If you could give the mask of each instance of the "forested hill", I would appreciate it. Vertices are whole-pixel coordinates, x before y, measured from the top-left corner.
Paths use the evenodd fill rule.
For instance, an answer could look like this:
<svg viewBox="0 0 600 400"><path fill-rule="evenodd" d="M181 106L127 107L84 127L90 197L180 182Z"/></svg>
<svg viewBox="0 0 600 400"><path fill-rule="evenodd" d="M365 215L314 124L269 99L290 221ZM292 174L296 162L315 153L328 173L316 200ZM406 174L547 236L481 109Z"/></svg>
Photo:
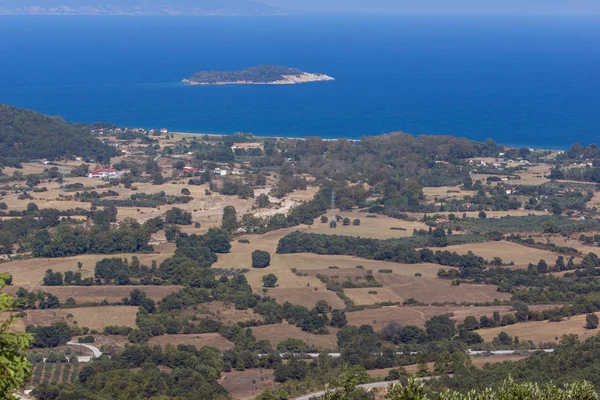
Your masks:
<svg viewBox="0 0 600 400"><path fill-rule="evenodd" d="M14 165L29 160L46 158L50 160L65 156L79 156L96 160L100 162L107 160L117 154L115 149L102 143L87 130L70 126L60 117L52 117L29 110L0 104L0 163L4 165Z"/></svg>

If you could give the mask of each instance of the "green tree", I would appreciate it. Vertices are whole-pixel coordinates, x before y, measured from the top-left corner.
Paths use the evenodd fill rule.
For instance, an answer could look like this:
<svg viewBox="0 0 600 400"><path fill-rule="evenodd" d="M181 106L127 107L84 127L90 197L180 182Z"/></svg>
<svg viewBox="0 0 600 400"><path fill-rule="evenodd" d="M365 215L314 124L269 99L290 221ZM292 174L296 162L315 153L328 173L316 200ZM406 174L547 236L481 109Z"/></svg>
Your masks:
<svg viewBox="0 0 600 400"><path fill-rule="evenodd" d="M588 329L597 329L599 324L599 319L597 315L592 313L591 314L587 314L586 319L586 323L585 328Z"/></svg>
<svg viewBox="0 0 600 400"><path fill-rule="evenodd" d="M278 278L277 277L277 276L271 273L272 274L268 274L262 277L263 285L263 286L268 288L272 288L276 287Z"/></svg>
<svg viewBox="0 0 600 400"><path fill-rule="evenodd" d="M428 397L425 393L424 389L424 385L415 377L410 377L406 385L396 384L390 384L388 387L388 393L386 396L387 399L394 400L428 400Z"/></svg>
<svg viewBox="0 0 600 400"><path fill-rule="evenodd" d="M561 206L558 201L554 201L551 206L552 206L552 213L556 215L561 215L563 211L562 207Z"/></svg>
<svg viewBox="0 0 600 400"><path fill-rule="evenodd" d="M180 233L180 228L175 225L171 224L172 225L166 225L164 230L166 239L169 242L175 242L179 236L181 232Z"/></svg>
<svg viewBox="0 0 600 400"><path fill-rule="evenodd" d="M191 225L192 221L192 214L177 207L174 207L170 210L168 210L165 216L165 223L170 224L187 225Z"/></svg>
<svg viewBox="0 0 600 400"><path fill-rule="evenodd" d="M231 206L227 206L223 209L222 222L222 229L226 230L227 232L231 233L235 232L238 228L237 213L235 207Z"/></svg>
<svg viewBox="0 0 600 400"><path fill-rule="evenodd" d="M365 392L357 385L359 385L368 381L368 375L362 367L355 366L350 368L346 367L342 372L340 379L327 388L321 399L324 400L352 400L361 399Z"/></svg>
<svg viewBox="0 0 600 400"><path fill-rule="evenodd" d="M0 398L5 399L17 399L11 394L23 386L31 374L31 365L27 360L27 350L32 342L33 338L30 334L18 333L11 330L11 326L17 318L11 313L18 306L13 296L0 292L0 313L8 312L8 316L0 326L0 377ZM11 277L9 274L0 274L0 291L4 288Z"/></svg>
<svg viewBox="0 0 600 400"><path fill-rule="evenodd" d="M332 310L330 325L335 327L342 328L347 325L347 320L345 312L341 310Z"/></svg>
<svg viewBox="0 0 600 400"><path fill-rule="evenodd" d="M265 268L270 265L270 253L266 251L259 250L255 250L252 254L252 267L255 268Z"/></svg>
<svg viewBox="0 0 600 400"><path fill-rule="evenodd" d="M270 204L269 198L268 195L264 194L260 194L256 199L257 205L260 208L265 208L269 206Z"/></svg>
<svg viewBox="0 0 600 400"><path fill-rule="evenodd" d="M467 316L464 321L462 325L464 329L468 331L472 331L478 329L479 329L479 321L473 316Z"/></svg>

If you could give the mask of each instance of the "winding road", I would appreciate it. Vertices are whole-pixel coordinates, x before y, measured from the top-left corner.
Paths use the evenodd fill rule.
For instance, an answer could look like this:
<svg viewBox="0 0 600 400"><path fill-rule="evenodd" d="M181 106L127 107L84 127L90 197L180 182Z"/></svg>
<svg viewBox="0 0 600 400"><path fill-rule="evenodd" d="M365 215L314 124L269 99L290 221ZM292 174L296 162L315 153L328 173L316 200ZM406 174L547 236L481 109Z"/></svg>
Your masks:
<svg viewBox="0 0 600 400"><path fill-rule="evenodd" d="M67 345L84 347L92 351L95 358L101 357L102 353L97 347L88 344L72 342L67 342Z"/></svg>
<svg viewBox="0 0 600 400"><path fill-rule="evenodd" d="M369 383L359 385L357 386L364 389L381 388L387 387L391 384L402 383L398 380L394 380L392 381L388 381ZM325 393L325 391L321 391L301 396L293 400L309 400L323 396ZM424 377L418 379L421 381L427 381L436 379L440 378L437 375L432 377ZM452 375L447 375L450 376Z"/></svg>
<svg viewBox="0 0 600 400"><path fill-rule="evenodd" d="M513 350L482 351L474 351L469 349L465 352L470 355L508 355L513 354L517 351ZM387 381L370 383L358 385L358 387L365 389L382 388L394 383L398 383L401 381L396 380L392 381ZM295 400L310 400L314 398L318 398L324 395L326 391L319 391L295 398ZM537 350L520 350L519 352L533 353L539 351L550 353L554 352L554 349L541 349ZM440 378L438 377L424 377L418 379L421 381L426 381ZM329 353L329 357L340 357L339 353ZM313 358L314 354L320 355L317 353L307 354ZM418 353L409 353L413 355ZM404 353L396 353L400 355Z"/></svg>

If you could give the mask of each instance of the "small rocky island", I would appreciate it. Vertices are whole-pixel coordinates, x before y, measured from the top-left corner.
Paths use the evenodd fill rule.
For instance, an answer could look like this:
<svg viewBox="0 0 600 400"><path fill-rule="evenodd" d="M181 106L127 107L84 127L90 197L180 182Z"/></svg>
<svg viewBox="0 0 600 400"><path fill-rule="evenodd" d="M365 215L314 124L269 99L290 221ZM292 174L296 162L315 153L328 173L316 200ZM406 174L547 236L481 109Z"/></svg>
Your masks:
<svg viewBox="0 0 600 400"><path fill-rule="evenodd" d="M214 85L237 84L294 84L321 81L331 81L335 79L324 74L304 72L298 69L275 65L262 65L236 71L204 71L193 74L190 78L181 80L184 83L195 85Z"/></svg>

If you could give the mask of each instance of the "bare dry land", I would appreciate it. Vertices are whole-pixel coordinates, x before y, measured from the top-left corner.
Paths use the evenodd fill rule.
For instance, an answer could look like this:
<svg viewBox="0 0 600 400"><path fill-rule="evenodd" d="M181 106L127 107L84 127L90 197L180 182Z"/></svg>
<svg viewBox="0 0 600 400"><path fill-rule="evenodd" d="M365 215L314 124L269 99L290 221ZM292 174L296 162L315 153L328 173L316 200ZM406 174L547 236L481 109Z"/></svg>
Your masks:
<svg viewBox="0 0 600 400"><path fill-rule="evenodd" d="M365 271L377 272L381 270L391 270L394 274L404 276L414 276L418 273L424 277L433 278L437 277L438 271L442 268L448 269L452 267L445 267L438 264L429 263L407 264L363 259L349 256L332 256L305 254L296 255L302 257L312 255L311 263L298 269L301 273L307 273L311 276L316 276L316 274L327 275L354 276L357 274L364 274ZM356 266L363 266L364 270L362 273ZM317 268L324 264L328 264L326 268ZM331 269L330 266L335 266L339 269Z"/></svg>
<svg viewBox="0 0 600 400"><path fill-rule="evenodd" d="M78 304L87 303L97 303L106 300L110 302L120 302L124 297L128 297L133 289L138 289L146 293L148 297L156 301L160 300L166 296L179 290L184 286L173 285L165 286L133 285L128 285L124 286L45 286L32 288L31 291L42 290L57 296L62 303L69 297L75 298Z"/></svg>
<svg viewBox="0 0 600 400"><path fill-rule="evenodd" d="M233 348L234 344L230 342L218 333L207 333L203 334L178 334L164 335L152 337L149 341L150 346L158 345L164 348L168 345L176 346L180 344L187 345L193 345L198 348L207 347L214 347L223 350L228 350Z"/></svg>
<svg viewBox="0 0 600 400"><path fill-rule="evenodd" d="M301 230L312 233L335 235L354 236L377 239L386 239L412 236L414 229L428 229L428 226L421 222L415 221L407 221L393 218L381 215L375 215L375 217L367 217L368 214L359 212L341 212L336 210L335 214L344 218L348 217L351 220L360 219L360 225L356 226L352 225L344 226L339 222L336 229L330 228L328 223L322 223L317 218L312 226L304 227Z"/></svg>
<svg viewBox="0 0 600 400"><path fill-rule="evenodd" d="M549 212L544 211L530 210L511 210L507 211L486 211L487 217L495 217L518 216L539 215L549 215ZM479 211L469 211L465 212L442 212L436 213L437 215L446 216L450 214L459 215L462 217L463 213L469 218L478 218ZM420 220L424 217L425 213L413 213L409 212L408 215L413 218Z"/></svg>
<svg viewBox="0 0 600 400"><path fill-rule="evenodd" d="M346 295L358 305L365 305L383 302L403 302L411 298L426 304L448 302L472 302L476 303L510 299L510 293L497 292L497 287L493 285L469 284L462 284L458 286L452 286L450 281L434 278L401 276L393 274L382 274L376 273L374 275L377 282L382 283L383 287L372 288L344 289Z"/></svg>
<svg viewBox="0 0 600 400"><path fill-rule="evenodd" d="M224 372L218 381L229 393L234 400L253 400L266 389L274 389L281 385L275 382L274 377L273 370L265 369L250 369L243 371L238 371Z"/></svg>
<svg viewBox="0 0 600 400"><path fill-rule="evenodd" d="M83 277L92 277L94 273L95 264L102 259L115 257L120 258L126 258L130 261L133 256L137 256L141 263L145 265L150 266L153 260L159 264L165 259L171 256L175 248L174 244L165 244L160 246L160 252L150 253L97 254L84 254L71 257L55 258L33 258L11 261L0 264L0 271L10 273L13 277L13 285L30 288L42 285L46 269L51 269L55 272L78 271L76 263L81 262L83 265L81 272Z"/></svg>
<svg viewBox="0 0 600 400"><path fill-rule="evenodd" d="M351 312L346 313L349 324L358 326L363 325L372 325L376 331L380 331L391 322L396 322L402 326L413 325L424 327L425 321L436 315L447 314L453 314L452 318L458 324L462 323L467 316L473 316L479 319L482 316L486 315L491 317L494 312L498 312L502 315L510 313L515 313L511 306L468 307L452 306L417 306L413 307L397 306ZM552 305L540 305L536 306L532 305L529 310L540 311L556 307Z"/></svg>
<svg viewBox="0 0 600 400"><path fill-rule="evenodd" d="M482 368L488 364L492 365L497 363L506 362L513 362L525 359L528 356L512 355L499 355L497 356L479 356L471 357L471 361L472 365L478 368ZM367 371L371 378L385 378L391 370L399 368L394 366L393 368L377 369ZM407 373L413 374L418 372L418 368L417 364L403 366ZM431 362L427 364L429 371L432 371L435 363Z"/></svg>
<svg viewBox="0 0 600 400"><path fill-rule="evenodd" d="M445 249L449 251L455 251L460 254L465 254L471 251L475 254L491 261L494 257L500 257L504 263L515 262L515 268L526 268L530 262L536 264L542 259L546 260L549 264L553 264L556 259L558 258L559 254L550 251L537 249L506 241L492 241L492 242L465 244L463 245L449 246Z"/></svg>
<svg viewBox="0 0 600 400"><path fill-rule="evenodd" d="M26 317L19 319L15 327L16 330L23 331L27 325L49 325L58 321L65 321L69 324L76 325L80 327L87 327L91 330L103 331L106 326L114 325L126 326L136 328L135 319L138 307L132 306L104 306L100 307L88 307L69 309L25 310ZM2 320L6 319L3 316Z"/></svg>
<svg viewBox="0 0 600 400"><path fill-rule="evenodd" d="M430 202L434 202L436 198L441 199L452 199L459 200L464 199L465 196L474 196L478 192L467 190L463 190L458 186L442 186L440 187L424 187L423 192L426 198Z"/></svg>
<svg viewBox="0 0 600 400"><path fill-rule="evenodd" d="M254 313L252 309L242 310L238 310L231 304L224 304L223 302L215 301L216 302L206 303L201 306L208 314L222 322L228 324L236 324L240 322L246 322L251 320L262 321L263 317L259 314Z"/></svg>
<svg viewBox="0 0 600 400"><path fill-rule="evenodd" d="M253 333L257 340L268 340L275 346L280 342L290 338L302 339L307 345L314 346L321 350L333 350L337 348L337 329L329 327L329 334L325 335L317 335L302 331L302 330L294 325L283 323L282 324L272 325L266 325L252 328Z"/></svg>
<svg viewBox="0 0 600 400"><path fill-rule="evenodd" d="M505 332L511 336L518 336L521 342L529 340L536 344L547 342L559 342L563 335L572 334L576 334L582 340L599 333L599 329L591 330L585 329L585 323L586 315L577 315L564 320L561 322L537 321L517 324L507 326L488 329L482 329L477 331L485 341L490 341L500 333Z"/></svg>

